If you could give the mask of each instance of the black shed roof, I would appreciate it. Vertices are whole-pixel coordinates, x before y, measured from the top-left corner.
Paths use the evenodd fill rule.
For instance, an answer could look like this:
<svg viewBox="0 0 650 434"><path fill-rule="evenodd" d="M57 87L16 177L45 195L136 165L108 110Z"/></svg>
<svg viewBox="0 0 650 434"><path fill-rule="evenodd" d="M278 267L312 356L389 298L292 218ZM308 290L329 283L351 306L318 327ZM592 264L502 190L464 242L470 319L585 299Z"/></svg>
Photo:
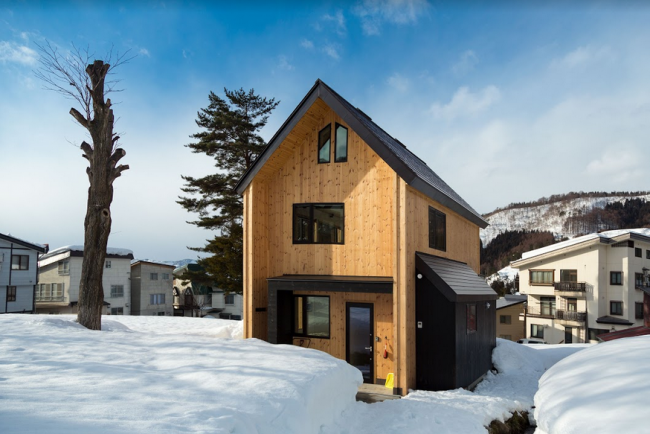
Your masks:
<svg viewBox="0 0 650 434"><path fill-rule="evenodd" d="M497 300L497 294L487 284L484 279L480 278L466 263L451 260L427 254L420 252L416 252L416 267L419 273L421 273L451 302L465 302L491 300Z"/></svg>
<svg viewBox="0 0 650 434"><path fill-rule="evenodd" d="M409 185L434 200L451 209L483 229L489 224L423 161L410 151L399 141L387 133L359 109L352 105L322 81L319 78L311 89L269 142L255 162L243 176L234 189L241 195L257 173L316 100L320 98L332 109Z"/></svg>

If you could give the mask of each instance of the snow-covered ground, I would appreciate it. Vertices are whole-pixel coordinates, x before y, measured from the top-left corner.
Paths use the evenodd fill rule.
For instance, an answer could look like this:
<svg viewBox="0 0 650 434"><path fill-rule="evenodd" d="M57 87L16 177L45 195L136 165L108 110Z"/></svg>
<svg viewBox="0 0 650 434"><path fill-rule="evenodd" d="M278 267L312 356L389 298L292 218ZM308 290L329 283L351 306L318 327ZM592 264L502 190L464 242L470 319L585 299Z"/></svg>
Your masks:
<svg viewBox="0 0 650 434"><path fill-rule="evenodd" d="M485 426L495 419L506 420L515 410L530 410L540 378L546 369L565 357L590 345L521 345L499 339L492 358L499 373L490 373L474 392L459 390L444 392L413 391L403 399L371 404L353 401L362 375L346 363L319 351L294 346L272 345L253 339L233 339L241 336L241 322L214 319L112 316L103 318L103 332L89 331L76 324L73 316L0 315L0 433L137 433L342 434L371 434L405 431L411 433L486 433ZM647 366L650 353L632 357L642 366ZM571 358L595 350L590 348Z"/></svg>
<svg viewBox="0 0 650 434"><path fill-rule="evenodd" d="M596 345L569 358L560 361L545 373L539 384L539 390L535 397L535 416L538 426L535 434L613 433L649 433L650 428L647 398L650 387L650 335L632 338L627 338Z"/></svg>

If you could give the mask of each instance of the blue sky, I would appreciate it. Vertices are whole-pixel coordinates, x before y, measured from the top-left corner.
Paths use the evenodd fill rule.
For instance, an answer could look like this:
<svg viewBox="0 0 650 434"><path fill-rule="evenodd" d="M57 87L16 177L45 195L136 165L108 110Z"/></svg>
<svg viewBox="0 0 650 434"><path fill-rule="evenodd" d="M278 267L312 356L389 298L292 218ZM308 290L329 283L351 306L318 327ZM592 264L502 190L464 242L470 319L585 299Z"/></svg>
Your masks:
<svg viewBox="0 0 650 434"><path fill-rule="evenodd" d="M125 91L113 97L122 147L128 152L123 162L132 168L116 181L110 246L131 248L138 258L168 260L197 256L185 246L199 246L212 234L184 223L194 218L175 203L183 182L179 175L203 176L213 170L213 161L184 147L198 129L194 122L197 110L207 105L207 93L242 87L281 101L262 134L268 140L319 77L422 158L474 208L483 213L511 203L572 191L650 190L645 162L649 160L650 114L650 7L641 2L546 2L544 6L530 6L534 2L428 2L421 0L363 0L344 2L188 2L118 2L99 8L91 2L3 2L0 6L0 158L4 188L0 189L0 231L53 247L82 243L87 184L84 159L76 146L87 137L68 113L72 102L44 89L33 75L39 57L36 45L47 40L66 51L72 42L102 55L111 47L139 55L116 71Z"/></svg>

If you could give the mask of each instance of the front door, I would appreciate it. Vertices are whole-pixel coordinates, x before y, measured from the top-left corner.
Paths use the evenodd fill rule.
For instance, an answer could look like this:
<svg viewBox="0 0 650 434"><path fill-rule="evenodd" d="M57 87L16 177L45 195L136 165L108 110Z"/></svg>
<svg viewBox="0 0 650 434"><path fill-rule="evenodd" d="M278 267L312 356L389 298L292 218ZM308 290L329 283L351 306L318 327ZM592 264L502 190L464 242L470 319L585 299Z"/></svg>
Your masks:
<svg viewBox="0 0 650 434"><path fill-rule="evenodd" d="M571 344L573 340L573 328L571 327L565 327L565 343L567 344Z"/></svg>
<svg viewBox="0 0 650 434"><path fill-rule="evenodd" d="M346 361L361 371L365 383L374 383L374 326L373 305L365 303L346 303Z"/></svg>

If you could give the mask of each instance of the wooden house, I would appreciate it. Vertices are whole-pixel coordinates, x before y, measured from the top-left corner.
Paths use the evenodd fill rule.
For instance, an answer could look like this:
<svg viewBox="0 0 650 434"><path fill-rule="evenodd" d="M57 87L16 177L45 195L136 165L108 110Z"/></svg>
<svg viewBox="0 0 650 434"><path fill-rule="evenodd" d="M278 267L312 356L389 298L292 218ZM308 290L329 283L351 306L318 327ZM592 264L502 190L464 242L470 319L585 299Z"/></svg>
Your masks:
<svg viewBox="0 0 650 434"><path fill-rule="evenodd" d="M435 374L436 358L453 359L453 369L464 373L454 376L453 387L468 387L488 370L495 341L495 294L479 276L479 229L488 226L484 219L413 153L319 79L235 187L244 199L244 332L246 338L255 337L274 343L292 344L322 350L359 368L366 382L382 384L390 373L394 374L394 394L404 394L419 384L425 389ZM443 336L453 336L454 347L439 351ZM416 294L418 274L430 285ZM427 292L438 291L446 301L443 309L440 297L428 296ZM417 361L417 353L430 355ZM418 373L428 382L417 381Z"/></svg>

